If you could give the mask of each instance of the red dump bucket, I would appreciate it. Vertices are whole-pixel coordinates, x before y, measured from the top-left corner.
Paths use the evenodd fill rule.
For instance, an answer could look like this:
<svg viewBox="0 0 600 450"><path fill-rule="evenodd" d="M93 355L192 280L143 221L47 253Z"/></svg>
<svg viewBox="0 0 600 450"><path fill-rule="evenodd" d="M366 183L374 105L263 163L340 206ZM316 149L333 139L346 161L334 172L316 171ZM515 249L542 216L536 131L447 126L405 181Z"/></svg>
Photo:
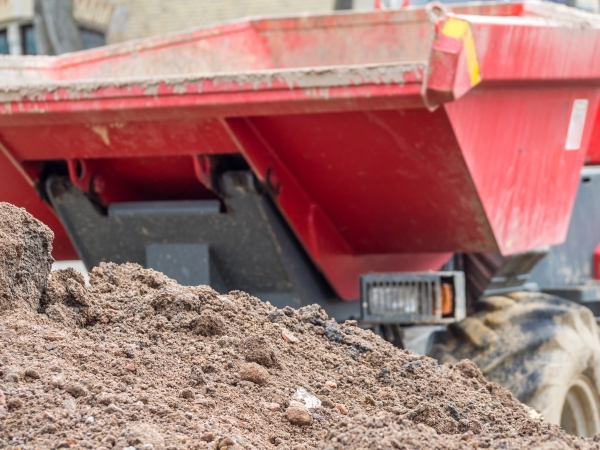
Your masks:
<svg viewBox="0 0 600 450"><path fill-rule="evenodd" d="M600 22L596 16L558 5L531 3L463 6L446 11L436 8L248 20L57 57L7 57L0 59L0 75L5 84L0 91L0 199L26 207L58 233L56 258L74 257L63 229L33 189L45 161L67 160L72 182L106 204L125 201L203 198L210 194L202 183L202 169L212 155L240 153L273 194L274 200L313 260L342 298L358 298L358 275L370 272L438 269L451 252L498 252L507 255L559 243L564 240L597 109L600 84Z"/></svg>

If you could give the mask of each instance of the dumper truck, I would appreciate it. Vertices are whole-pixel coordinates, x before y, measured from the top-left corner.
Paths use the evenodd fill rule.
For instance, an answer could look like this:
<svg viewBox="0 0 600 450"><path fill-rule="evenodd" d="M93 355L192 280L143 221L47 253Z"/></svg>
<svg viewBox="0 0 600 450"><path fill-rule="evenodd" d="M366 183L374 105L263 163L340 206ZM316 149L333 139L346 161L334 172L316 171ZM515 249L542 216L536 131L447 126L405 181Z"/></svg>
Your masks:
<svg viewBox="0 0 600 450"><path fill-rule="evenodd" d="M221 293L241 289L280 308L318 304L336 320L354 319L399 346L429 354L447 363L470 357L488 378L510 389L515 396L573 434L591 436L600 431L600 343L596 318L600 311L600 209L600 17L555 3L486 3L430 5L389 10L247 19L52 57L0 57L0 199L25 208L55 231L53 255L58 260L81 259L89 270L102 262L132 262L158 270L186 285L208 284Z"/></svg>

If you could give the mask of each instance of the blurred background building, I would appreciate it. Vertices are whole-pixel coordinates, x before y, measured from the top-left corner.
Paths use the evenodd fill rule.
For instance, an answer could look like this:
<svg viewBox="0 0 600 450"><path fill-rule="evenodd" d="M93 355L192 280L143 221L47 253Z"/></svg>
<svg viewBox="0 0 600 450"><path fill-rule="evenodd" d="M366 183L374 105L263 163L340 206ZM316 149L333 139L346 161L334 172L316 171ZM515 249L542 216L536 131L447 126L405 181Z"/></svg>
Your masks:
<svg viewBox="0 0 600 450"><path fill-rule="evenodd" d="M364 10L374 9L375 0L118 0L72 0L73 15L79 32L83 48L87 48L170 32L234 19L247 16L308 13L321 13L347 9ZM37 54L41 52L36 43L35 24L35 0L0 0L0 54ZM560 2L598 12L598 0L559 0ZM393 8L402 6L402 0L379 0L383 7ZM425 4L428 0L410 0L412 5ZM48 4L57 0L40 0ZM458 0L446 0L447 3L456 3Z"/></svg>
<svg viewBox="0 0 600 450"><path fill-rule="evenodd" d="M369 10L374 8L375 0L165 0L73 0L73 14L81 35L84 48L88 48L210 24L248 16L282 14L313 13L322 13L347 9ZM35 36L34 23L34 0L0 0L0 54L31 55L38 53ZM563 2L589 10L598 11L598 0L563 0ZM401 6L403 0L381 0L382 5L393 8ZM424 4L428 0L412 0L410 4Z"/></svg>
<svg viewBox="0 0 600 450"><path fill-rule="evenodd" d="M373 5L373 0L292 0L107 0L73 0L73 14L81 35L84 48L90 48L109 43L114 43L233 19L254 15L292 14L306 12L328 12L336 9L347 9L364 4L367 8ZM0 54L37 54L34 26L35 7L34 0L0 0Z"/></svg>

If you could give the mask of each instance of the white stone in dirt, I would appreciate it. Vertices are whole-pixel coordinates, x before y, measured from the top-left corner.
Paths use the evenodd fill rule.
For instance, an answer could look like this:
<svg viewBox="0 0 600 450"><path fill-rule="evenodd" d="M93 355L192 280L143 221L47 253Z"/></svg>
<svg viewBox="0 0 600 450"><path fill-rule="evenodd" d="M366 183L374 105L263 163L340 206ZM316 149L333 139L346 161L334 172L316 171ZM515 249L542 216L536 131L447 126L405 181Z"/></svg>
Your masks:
<svg viewBox="0 0 600 450"><path fill-rule="evenodd" d="M526 406L524 407L529 408L528 414L531 419L534 420L538 420L541 422L545 421L544 420L544 418L541 413L532 408Z"/></svg>
<svg viewBox="0 0 600 450"><path fill-rule="evenodd" d="M321 401L315 396L311 394L304 388L300 386L296 391L292 397L292 399L302 402L305 406L305 407L309 409L313 409L321 407Z"/></svg>
<svg viewBox="0 0 600 450"><path fill-rule="evenodd" d="M290 331L285 328L283 328L281 334L284 340L289 343L294 343L298 342L298 338Z"/></svg>

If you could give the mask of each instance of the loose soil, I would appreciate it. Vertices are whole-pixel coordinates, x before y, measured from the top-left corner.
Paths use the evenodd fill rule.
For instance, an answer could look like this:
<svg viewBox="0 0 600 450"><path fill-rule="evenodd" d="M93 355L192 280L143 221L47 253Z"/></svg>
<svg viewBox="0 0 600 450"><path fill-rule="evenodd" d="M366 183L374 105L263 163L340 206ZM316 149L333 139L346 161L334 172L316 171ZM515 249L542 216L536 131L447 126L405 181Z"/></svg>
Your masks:
<svg viewBox="0 0 600 450"><path fill-rule="evenodd" d="M53 272L48 277L52 232L21 209L5 204L0 205L0 311L0 448L95 448L140 450L188 448L229 449L280 449L513 448L599 448L595 441L567 436L559 427L547 424L500 386L487 382L474 364L466 360L452 366L397 348L352 321L337 324L318 306L278 309L240 291L222 295L205 286L184 287L160 273L132 264L102 264L90 273L89 285L72 269Z"/></svg>

